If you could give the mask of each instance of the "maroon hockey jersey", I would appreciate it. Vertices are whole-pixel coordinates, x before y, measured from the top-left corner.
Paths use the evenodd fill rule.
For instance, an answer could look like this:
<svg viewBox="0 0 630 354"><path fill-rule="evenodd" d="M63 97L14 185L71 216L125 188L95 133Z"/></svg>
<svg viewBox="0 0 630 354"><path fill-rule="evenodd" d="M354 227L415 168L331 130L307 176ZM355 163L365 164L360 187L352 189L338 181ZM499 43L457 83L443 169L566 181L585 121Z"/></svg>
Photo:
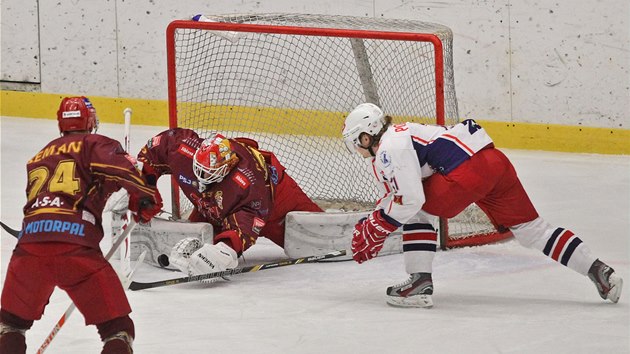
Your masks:
<svg viewBox="0 0 630 354"><path fill-rule="evenodd" d="M195 207L191 216L191 221L206 221L214 225L215 235L228 230L237 231L242 245L234 245L237 252L241 252L254 244L272 211L273 181L277 182L284 171L271 170L259 151L234 139L230 139L233 152L240 158L238 164L221 182L211 184L201 193L199 189L199 184L193 172L193 155L204 139L199 137L193 130L178 128L165 131L150 139L138 155L138 161L144 164L143 171L149 174L154 174L156 179L165 174L172 174L182 191Z"/></svg>
<svg viewBox="0 0 630 354"><path fill-rule="evenodd" d="M152 198L155 193L154 187L149 186L134 166L134 159L125 152L118 141L96 134L69 134L52 141L27 162L28 183L26 188L27 202L23 209L24 217L19 243L50 242L60 242L77 244L97 249L103 236L102 221L102 212L109 195L122 187L127 189L129 193Z"/></svg>

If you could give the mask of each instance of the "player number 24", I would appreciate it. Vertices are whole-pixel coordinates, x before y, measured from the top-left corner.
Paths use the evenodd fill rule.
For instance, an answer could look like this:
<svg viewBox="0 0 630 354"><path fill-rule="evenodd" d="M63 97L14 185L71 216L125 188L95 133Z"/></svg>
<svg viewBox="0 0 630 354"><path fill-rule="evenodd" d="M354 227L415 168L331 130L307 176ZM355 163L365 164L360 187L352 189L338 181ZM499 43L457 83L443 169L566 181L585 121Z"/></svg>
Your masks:
<svg viewBox="0 0 630 354"><path fill-rule="evenodd" d="M58 192L62 192L71 195L73 195L80 191L80 184L79 180L75 175L76 165L74 160L65 160L58 163L51 178L49 178L50 173L48 168L44 166L34 169L29 172L28 178L30 189L29 188L28 199L29 201L33 200L42 190L46 184L49 192L53 193Z"/></svg>

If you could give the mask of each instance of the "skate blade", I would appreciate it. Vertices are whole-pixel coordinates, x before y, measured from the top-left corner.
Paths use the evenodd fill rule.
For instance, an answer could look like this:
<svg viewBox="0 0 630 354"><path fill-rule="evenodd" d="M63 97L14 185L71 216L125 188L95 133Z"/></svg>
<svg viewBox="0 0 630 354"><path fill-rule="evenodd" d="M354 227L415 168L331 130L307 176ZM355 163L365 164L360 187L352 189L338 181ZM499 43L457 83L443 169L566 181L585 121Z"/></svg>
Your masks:
<svg viewBox="0 0 630 354"><path fill-rule="evenodd" d="M414 295L416 296L404 297L399 297L387 296L386 300L387 304L394 307L409 308L411 307L416 308L432 308L433 306L432 295Z"/></svg>
<svg viewBox="0 0 630 354"><path fill-rule="evenodd" d="M611 283L612 287L608 294L607 295L607 299L613 302L613 303L617 303L619 300L622 291L623 285L623 279L616 274L614 272L610 277L609 282Z"/></svg>

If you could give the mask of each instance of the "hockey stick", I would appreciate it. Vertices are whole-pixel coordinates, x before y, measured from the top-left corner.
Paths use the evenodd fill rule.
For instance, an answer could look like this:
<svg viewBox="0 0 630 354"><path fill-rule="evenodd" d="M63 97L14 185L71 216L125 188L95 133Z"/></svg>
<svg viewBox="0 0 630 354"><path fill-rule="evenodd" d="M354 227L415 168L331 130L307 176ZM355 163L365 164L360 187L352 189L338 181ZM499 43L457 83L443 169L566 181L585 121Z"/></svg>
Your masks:
<svg viewBox="0 0 630 354"><path fill-rule="evenodd" d="M131 236L129 235L124 241L124 242L119 249L119 267L118 271L124 274L129 272L131 265L130 260ZM132 113L132 109L128 107L123 110L124 122L124 149L129 155L130 151L130 133ZM132 216L127 211L125 219L129 220ZM112 213L112 219L115 217Z"/></svg>
<svg viewBox="0 0 630 354"><path fill-rule="evenodd" d="M45 350L57 334L66 321L74 311L76 307L72 301L68 308L57 322L36 353L39 354L44 353ZM106 254L104 259L109 260L112 256L118 249L126 238L136 226L136 222L132 219L127 226L125 230L114 243L111 247L107 254ZM132 271L130 274L134 273Z"/></svg>
<svg viewBox="0 0 630 354"><path fill-rule="evenodd" d="M127 108L123 111L124 117L124 148L127 153L131 152L130 151L130 129L132 110L131 108Z"/></svg>
<svg viewBox="0 0 630 354"><path fill-rule="evenodd" d="M139 290L173 285L221 277L270 269L304 263L310 263L326 259L338 257L346 255L346 250L338 250L323 255L284 260L282 261L267 263L222 271L192 276L178 278L167 280L143 283L134 281L130 284L129 289L134 291Z"/></svg>
<svg viewBox="0 0 630 354"><path fill-rule="evenodd" d="M20 231L13 229L7 225L0 221L0 226L8 233L17 238L19 238L19 235Z"/></svg>

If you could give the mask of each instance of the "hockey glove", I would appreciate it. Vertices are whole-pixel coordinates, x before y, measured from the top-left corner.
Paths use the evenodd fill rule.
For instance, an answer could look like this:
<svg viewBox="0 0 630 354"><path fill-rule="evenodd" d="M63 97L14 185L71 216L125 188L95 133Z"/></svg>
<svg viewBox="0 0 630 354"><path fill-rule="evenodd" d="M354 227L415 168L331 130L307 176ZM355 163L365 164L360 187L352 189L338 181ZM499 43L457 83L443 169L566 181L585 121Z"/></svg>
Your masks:
<svg viewBox="0 0 630 354"><path fill-rule="evenodd" d="M156 215L161 212L163 206L162 201L160 194L156 189L155 195L152 197L144 196L146 197L139 197L135 194L131 194L129 200L129 208L132 213L133 217L136 222L143 223L147 223Z"/></svg>
<svg viewBox="0 0 630 354"><path fill-rule="evenodd" d="M181 271L188 274L189 272L189 268L190 258L193 253L202 247L203 243L200 239L192 237L187 237L177 242L174 247L173 247L169 256L169 262L176 267Z"/></svg>
<svg viewBox="0 0 630 354"><path fill-rule="evenodd" d="M157 184L158 175L154 168L149 164L147 163L142 163L142 167L141 171L143 176L149 185L154 186L158 185Z"/></svg>
<svg viewBox="0 0 630 354"><path fill-rule="evenodd" d="M189 275L199 275L203 274L223 271L235 268L238 264L237 254L234 250L222 242L220 242L214 245L205 244L190 256L189 267Z"/></svg>
<svg viewBox="0 0 630 354"><path fill-rule="evenodd" d="M377 256L382 247L387 236L401 225L396 221L385 214L379 209L370 214L368 217L361 220L355 226L351 246L354 260L360 264Z"/></svg>

